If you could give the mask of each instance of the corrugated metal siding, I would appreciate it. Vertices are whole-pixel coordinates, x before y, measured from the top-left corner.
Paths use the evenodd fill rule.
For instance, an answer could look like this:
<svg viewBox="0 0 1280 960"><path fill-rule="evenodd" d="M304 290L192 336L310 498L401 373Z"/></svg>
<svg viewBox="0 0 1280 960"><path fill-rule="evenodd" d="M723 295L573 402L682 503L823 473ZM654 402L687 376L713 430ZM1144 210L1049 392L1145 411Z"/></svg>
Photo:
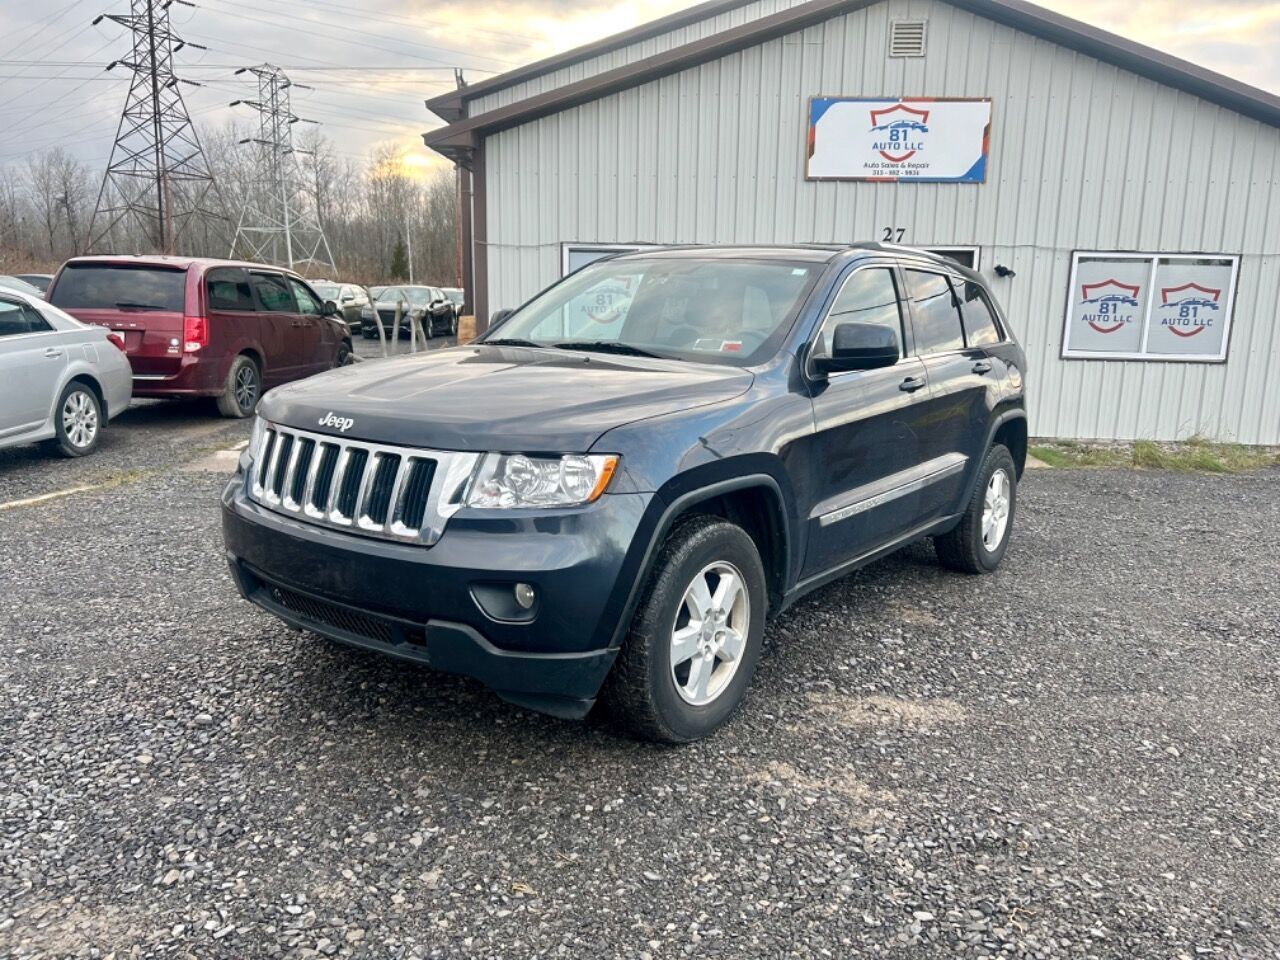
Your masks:
<svg viewBox="0 0 1280 960"><path fill-rule="evenodd" d="M781 11L800 4L806 0L758 0L741 7L662 34L637 43L494 92L470 102L467 108L470 117L607 71Z"/></svg>
<svg viewBox="0 0 1280 960"><path fill-rule="evenodd" d="M498 134L488 139L490 304L514 306L559 276L560 242L824 242L879 238L884 226L906 227L905 242L921 245L978 244L987 273L999 262L1017 270L1016 279L992 281L1029 353L1032 431L1039 436L1176 439L1196 435L1280 445L1280 191L1280 131L1082 55L931 0L892 0L690 70ZM1061 360L1059 356L1072 249L1243 253L1229 357L1225 364ZM994 101L990 171L986 185L811 183L802 179L807 98L817 95L991 96ZM885 55L889 20L904 16L929 18L927 58L891 60Z"/></svg>

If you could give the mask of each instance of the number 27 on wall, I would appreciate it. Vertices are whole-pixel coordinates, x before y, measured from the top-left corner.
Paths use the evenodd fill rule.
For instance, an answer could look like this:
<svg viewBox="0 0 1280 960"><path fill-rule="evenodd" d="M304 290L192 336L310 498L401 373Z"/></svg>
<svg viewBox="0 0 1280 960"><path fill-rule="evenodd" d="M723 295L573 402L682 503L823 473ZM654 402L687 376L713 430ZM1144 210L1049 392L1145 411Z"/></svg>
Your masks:
<svg viewBox="0 0 1280 960"><path fill-rule="evenodd" d="M882 242L888 242L901 243L905 235L906 227L891 227L887 226L883 227Z"/></svg>

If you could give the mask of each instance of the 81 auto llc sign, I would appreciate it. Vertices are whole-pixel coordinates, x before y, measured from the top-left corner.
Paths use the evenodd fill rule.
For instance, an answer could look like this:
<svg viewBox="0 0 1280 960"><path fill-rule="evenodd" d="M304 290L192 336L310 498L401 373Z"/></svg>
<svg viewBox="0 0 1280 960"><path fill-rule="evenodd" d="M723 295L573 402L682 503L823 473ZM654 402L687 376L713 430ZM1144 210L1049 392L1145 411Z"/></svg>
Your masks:
<svg viewBox="0 0 1280 960"><path fill-rule="evenodd" d="M816 97L809 103L806 178L810 180L843 180L946 183L981 183L985 181L990 139L991 99L920 98L876 99L836 97Z"/></svg>

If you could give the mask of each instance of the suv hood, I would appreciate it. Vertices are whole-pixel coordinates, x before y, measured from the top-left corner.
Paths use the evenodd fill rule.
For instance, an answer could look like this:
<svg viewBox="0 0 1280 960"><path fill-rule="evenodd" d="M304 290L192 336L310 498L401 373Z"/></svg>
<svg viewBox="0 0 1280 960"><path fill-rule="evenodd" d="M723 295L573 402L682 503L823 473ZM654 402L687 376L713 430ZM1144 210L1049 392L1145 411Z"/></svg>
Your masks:
<svg viewBox="0 0 1280 960"><path fill-rule="evenodd" d="M461 347L390 360L353 364L272 390L263 400L259 410L264 419L305 430L339 435L340 428L321 421L353 421L341 436L374 442L448 450L547 453L587 452L599 437L616 426L735 398L747 391L754 377L744 369L676 361L524 347Z"/></svg>

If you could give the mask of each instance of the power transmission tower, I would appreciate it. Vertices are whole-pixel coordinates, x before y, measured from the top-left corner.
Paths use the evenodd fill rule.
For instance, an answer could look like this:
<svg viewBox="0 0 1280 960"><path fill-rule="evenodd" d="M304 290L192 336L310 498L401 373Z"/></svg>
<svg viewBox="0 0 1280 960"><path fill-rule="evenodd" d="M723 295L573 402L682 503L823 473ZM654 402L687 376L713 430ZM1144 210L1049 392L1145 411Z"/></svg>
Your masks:
<svg viewBox="0 0 1280 960"><path fill-rule="evenodd" d="M290 89L312 89L291 81L282 69L267 63L258 66L242 68L235 73L252 73L258 79L258 99L233 101L230 106L245 105L256 111L260 116L259 135L239 142L257 146L253 181L249 186L231 249L232 257L239 248L248 259L285 265L305 274L314 270L332 271L333 259L316 210L315 216L301 186L302 177L297 155L308 152L292 146L292 126L300 122L313 122L296 116L291 109Z"/></svg>
<svg viewBox="0 0 1280 960"><path fill-rule="evenodd" d="M215 181L182 97L181 84L200 85L177 77L173 70L173 54L185 47L206 48L183 41L171 29L169 11L173 3L195 6L187 0L130 0L130 14L101 14L93 23L108 19L133 32L132 57L110 62L108 71L123 65L134 72L108 165L90 223L88 236L91 250L124 221L141 225L154 249L172 254L193 220L223 219L222 213L207 206L211 191L217 196Z"/></svg>

